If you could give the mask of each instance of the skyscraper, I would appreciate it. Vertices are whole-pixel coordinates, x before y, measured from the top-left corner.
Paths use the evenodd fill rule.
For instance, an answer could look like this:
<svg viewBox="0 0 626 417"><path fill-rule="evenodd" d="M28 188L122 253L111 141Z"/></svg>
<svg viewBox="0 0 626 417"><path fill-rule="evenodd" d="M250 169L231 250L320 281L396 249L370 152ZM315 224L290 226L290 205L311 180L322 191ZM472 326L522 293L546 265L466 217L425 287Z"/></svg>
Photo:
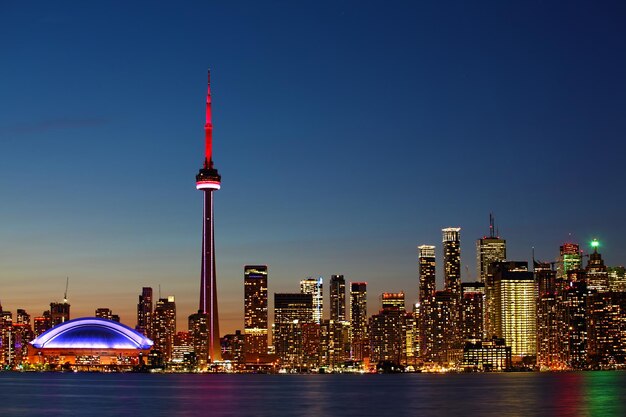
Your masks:
<svg viewBox="0 0 626 417"><path fill-rule="evenodd" d="M427 245L418 246L419 274L419 339L420 355L424 361L430 361L434 360L433 354L434 346L434 340L433 336L435 331L433 318L434 310L436 286L436 269L435 246Z"/></svg>
<svg viewBox="0 0 626 417"><path fill-rule="evenodd" d="M537 364L540 369L562 369L564 364L561 359L560 344L561 322L559 318L557 300L558 302L556 271L552 269L552 265L548 263L534 262L534 269L535 281L538 287L537 310Z"/></svg>
<svg viewBox="0 0 626 417"><path fill-rule="evenodd" d="M443 240L444 262L444 276L445 290L450 292L454 295L452 296L460 298L461 288L461 274L460 251L460 228L442 228Z"/></svg>
<svg viewBox="0 0 626 417"><path fill-rule="evenodd" d="M605 265L601 255L598 251L599 242L595 239L591 244L594 250L589 256L589 260L585 269L588 289L600 292L605 292L609 291L609 277L607 268Z"/></svg>
<svg viewBox="0 0 626 417"><path fill-rule="evenodd" d="M305 279L300 281L301 294L312 294L313 310L313 323L320 324L323 317L323 277L315 278L309 277Z"/></svg>
<svg viewBox="0 0 626 417"><path fill-rule="evenodd" d="M407 348L406 325L405 321L406 315L404 293L383 293L381 296L381 310L370 318L370 330L371 362L389 361L398 364L406 364L407 359L406 352Z"/></svg>
<svg viewBox="0 0 626 417"><path fill-rule="evenodd" d="M51 321L52 326L55 326L66 321L70 321L70 305L65 299L63 303L55 302L50 303L50 307Z"/></svg>
<svg viewBox="0 0 626 417"><path fill-rule="evenodd" d="M369 343L367 317L367 282L350 282L350 309L352 344L352 358L356 360L362 360L366 357L369 357Z"/></svg>
<svg viewBox="0 0 626 417"><path fill-rule="evenodd" d="M163 358L166 363L172 359L174 335L176 334L176 308L175 299L172 295L167 298L160 298L157 302L154 311L153 324L154 350L158 350L163 354Z"/></svg>
<svg viewBox="0 0 626 417"><path fill-rule="evenodd" d="M571 270L577 270L582 268L582 256L579 245L575 243L564 243L560 248L560 254L558 263L557 268L557 277L561 279L567 279L568 272Z"/></svg>
<svg viewBox="0 0 626 417"><path fill-rule="evenodd" d="M268 296L267 292L268 280L268 269L266 265L246 265L244 268L244 332L245 346L244 350L246 354L268 354Z"/></svg>
<svg viewBox="0 0 626 417"><path fill-rule="evenodd" d="M532 272L528 271L527 262L511 262L495 262L490 265L489 275L493 277L493 284L494 328L495 336L505 338L507 346L511 346L514 359L520 360L526 356L536 356L536 346L537 328L536 313L537 289Z"/></svg>
<svg viewBox="0 0 626 417"><path fill-rule="evenodd" d="M476 250L477 256L477 280L481 282L485 282L487 275L489 265L493 262L498 262L506 260L506 240L500 238L496 233L493 216L490 214L490 225L489 236L484 236L477 240Z"/></svg>
<svg viewBox="0 0 626 417"><path fill-rule="evenodd" d="M199 311L207 315L208 336L209 340L207 346L208 350L207 355L208 363L221 359L221 354L219 328L218 305L216 282L213 205L213 192L220 189L221 183L221 177L214 165L212 157L212 127L211 104L210 77L209 71L207 99L206 104L205 133L205 156L203 165L196 177L196 188L202 191L204 196L203 215L202 250L201 277Z"/></svg>
<svg viewBox="0 0 626 417"><path fill-rule="evenodd" d="M343 275L331 275L330 282L330 320L338 322L347 320L345 312L346 308L345 297L345 280Z"/></svg>
<svg viewBox="0 0 626 417"><path fill-rule="evenodd" d="M311 330L308 325L313 325L317 330L317 337L319 340L319 323L313 323L313 295L310 293L275 293L274 302L274 315L273 342L276 353L280 358L284 365L294 367L302 367L305 362L305 351L309 350L307 346L308 334Z"/></svg>
<svg viewBox="0 0 626 417"><path fill-rule="evenodd" d="M139 296L139 300L137 306L137 321L136 330L149 338L152 338L151 327L153 311L153 292L151 287L143 287L142 292Z"/></svg>
<svg viewBox="0 0 626 417"><path fill-rule="evenodd" d="M462 292L461 309L461 331L464 340L483 340L483 333L484 295L484 283L479 282L461 283Z"/></svg>
<svg viewBox="0 0 626 417"><path fill-rule="evenodd" d="M443 239L444 265L444 275L445 291L451 292L450 321L448 324L451 328L449 334L452 339L451 344L452 347L460 348L463 335L461 323L461 270L460 247L460 228L442 228Z"/></svg>

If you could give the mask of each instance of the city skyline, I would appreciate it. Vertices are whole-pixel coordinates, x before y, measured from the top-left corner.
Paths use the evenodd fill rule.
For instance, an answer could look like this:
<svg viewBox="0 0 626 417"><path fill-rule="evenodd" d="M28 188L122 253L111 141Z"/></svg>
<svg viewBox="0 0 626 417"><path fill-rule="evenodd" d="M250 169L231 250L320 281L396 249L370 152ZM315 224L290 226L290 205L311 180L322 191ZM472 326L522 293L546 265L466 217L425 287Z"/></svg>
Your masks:
<svg viewBox="0 0 626 417"><path fill-rule="evenodd" d="M507 241L507 259L530 260L533 246L538 260L556 260L559 246L570 239L585 248L592 238L599 238L606 265L623 265L626 227L620 216L626 198L619 190L625 174L618 169L624 149L622 141L626 66L618 4L560 8L533 3L527 11L500 5L484 16L479 6L409 6L381 10L372 3L358 9L327 4L300 9L274 5L262 11L254 5L149 9L134 4L123 17L111 9L64 9L41 4L35 17L17 5L6 6L0 31L7 38L6 64L0 71L5 99L0 106L0 134L4 148L0 161L4 227L0 233L0 299L7 310L25 309L35 317L53 301L62 301L66 277L70 277L69 299L74 317L89 315L98 307L110 307L127 324L135 326L136 296L142 287L162 288L162 297L176 295L181 329L197 304L199 205L188 175L197 169L202 134L201 89L207 67L212 67L219 105L214 114L220 170L228 179L226 190L219 192L216 231L222 334L243 328L243 264L269 265L269 293L297 291L297 282L309 276L344 275L346 282L367 281L369 295L404 291L408 301L417 298L417 244L435 244L438 264L442 265L441 228L461 226L461 280L475 281L475 240L488 234L487 214L494 211L501 234ZM133 19L145 15L145 34L135 33ZM429 20L458 25L450 35ZM176 28L192 26L197 37L180 36ZM158 178L160 187L144 187L146 178ZM322 26L319 42L307 30ZM375 299L369 298L369 314L378 310ZM171 29L159 24L166 14L171 20ZM205 28L202 18L190 15L208 16L213 25ZM268 27L250 24L265 16ZM442 288L443 270L437 269L438 288ZM380 30L370 33L371 22L380 22ZM371 201L371 189L376 188L379 198ZM141 48L156 41L162 48ZM505 35L491 40L491 30ZM110 33L111 21L121 32ZM114 68L122 60L126 71Z"/></svg>

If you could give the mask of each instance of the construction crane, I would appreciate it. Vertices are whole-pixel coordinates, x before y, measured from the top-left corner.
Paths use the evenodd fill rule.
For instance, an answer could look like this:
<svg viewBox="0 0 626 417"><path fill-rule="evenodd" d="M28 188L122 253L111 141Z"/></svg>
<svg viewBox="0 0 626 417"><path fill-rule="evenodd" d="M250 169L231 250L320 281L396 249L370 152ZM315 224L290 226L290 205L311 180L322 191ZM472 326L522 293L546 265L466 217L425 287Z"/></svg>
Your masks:
<svg viewBox="0 0 626 417"><path fill-rule="evenodd" d="M66 286L64 296L64 304L67 304L67 295L69 283L69 277L67 277L66 280Z"/></svg>

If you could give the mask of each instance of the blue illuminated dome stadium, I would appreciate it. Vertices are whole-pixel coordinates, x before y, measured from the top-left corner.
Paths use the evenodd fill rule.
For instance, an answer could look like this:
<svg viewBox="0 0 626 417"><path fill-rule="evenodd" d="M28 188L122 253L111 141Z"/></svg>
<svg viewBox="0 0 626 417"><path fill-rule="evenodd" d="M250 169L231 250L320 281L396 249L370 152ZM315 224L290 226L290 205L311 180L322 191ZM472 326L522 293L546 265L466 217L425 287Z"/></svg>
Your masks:
<svg viewBox="0 0 626 417"><path fill-rule="evenodd" d="M75 319L62 323L43 333L30 343L34 348L41 349L129 349L146 350L152 348L153 342L145 336L129 327L114 321L98 318L89 317Z"/></svg>

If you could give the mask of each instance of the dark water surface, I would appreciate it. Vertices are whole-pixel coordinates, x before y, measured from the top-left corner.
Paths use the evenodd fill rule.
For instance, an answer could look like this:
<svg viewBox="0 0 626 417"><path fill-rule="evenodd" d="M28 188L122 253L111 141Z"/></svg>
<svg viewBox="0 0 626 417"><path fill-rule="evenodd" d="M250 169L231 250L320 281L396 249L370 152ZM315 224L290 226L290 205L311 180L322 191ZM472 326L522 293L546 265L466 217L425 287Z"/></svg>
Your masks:
<svg viewBox="0 0 626 417"><path fill-rule="evenodd" d="M626 417L626 372L587 372L583 373L531 373L434 375L429 374L373 375L242 375L146 374L0 373L0 416L126 416L313 416L435 416L530 417L534 416L577 417Z"/></svg>

